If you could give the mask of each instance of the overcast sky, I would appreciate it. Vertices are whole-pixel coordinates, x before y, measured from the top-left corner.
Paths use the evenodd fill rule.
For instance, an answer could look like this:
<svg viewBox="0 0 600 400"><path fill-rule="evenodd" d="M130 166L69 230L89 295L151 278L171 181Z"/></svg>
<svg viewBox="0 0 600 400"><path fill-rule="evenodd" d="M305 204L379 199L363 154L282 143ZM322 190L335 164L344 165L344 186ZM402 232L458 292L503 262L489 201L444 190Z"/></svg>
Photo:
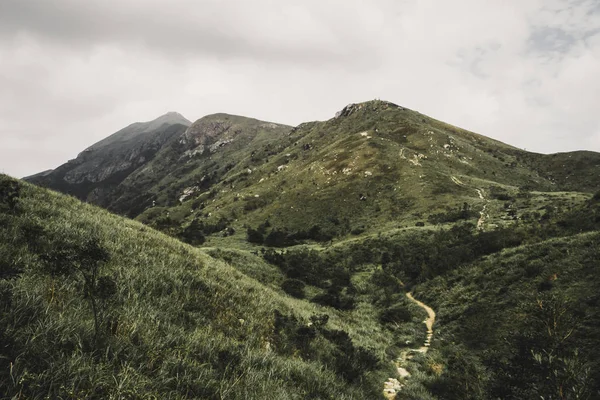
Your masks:
<svg viewBox="0 0 600 400"><path fill-rule="evenodd" d="M151 120L169 111L178 111L192 121L210 113L224 112L293 125L310 120L327 120L347 104L376 98L388 100L450 123L539 153L584 149L600 151L600 0L226 0L0 0L0 171L20 177L60 165L90 145L133 122Z"/></svg>

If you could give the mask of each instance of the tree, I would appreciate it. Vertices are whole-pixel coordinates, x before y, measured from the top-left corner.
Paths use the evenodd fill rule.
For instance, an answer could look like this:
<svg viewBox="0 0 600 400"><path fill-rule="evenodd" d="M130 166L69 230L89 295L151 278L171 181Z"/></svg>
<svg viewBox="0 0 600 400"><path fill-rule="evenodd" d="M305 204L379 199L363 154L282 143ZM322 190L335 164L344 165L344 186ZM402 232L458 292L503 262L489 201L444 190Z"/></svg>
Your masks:
<svg viewBox="0 0 600 400"><path fill-rule="evenodd" d="M103 303L117 293L116 283L111 277L101 274L102 267L109 261L110 256L107 250L101 246L100 241L97 237L90 237L81 242L71 242L53 243L53 247L39 256L45 271L52 276L75 277L83 280L82 296L88 301L93 315L94 323L94 343L98 343L100 331L100 321L104 310Z"/></svg>
<svg viewBox="0 0 600 400"><path fill-rule="evenodd" d="M287 279L283 281L281 286L284 292L294 297L301 299L305 298L305 283L300 280L296 279Z"/></svg>
<svg viewBox="0 0 600 400"><path fill-rule="evenodd" d="M537 339L538 346L530 351L537 367L537 381L534 386L541 399L547 400L554 399L564 400L569 399L590 399L590 369L587 362L580 355L578 349L572 350L569 342L578 328L578 323L572 306L566 298L550 293L545 293L537 299L536 307L537 311L533 316L533 323L539 335Z"/></svg>
<svg viewBox="0 0 600 400"><path fill-rule="evenodd" d="M247 240L249 243L262 244L263 244L264 240L264 235L260 232L257 230L252 228L248 228L247 231Z"/></svg>

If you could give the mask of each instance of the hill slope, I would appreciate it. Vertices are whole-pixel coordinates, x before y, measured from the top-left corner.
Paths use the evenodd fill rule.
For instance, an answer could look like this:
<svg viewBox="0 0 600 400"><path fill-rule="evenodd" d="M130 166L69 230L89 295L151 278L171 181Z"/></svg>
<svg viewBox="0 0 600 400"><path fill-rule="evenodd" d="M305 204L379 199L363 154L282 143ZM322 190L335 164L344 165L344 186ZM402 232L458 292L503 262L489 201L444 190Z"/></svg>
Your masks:
<svg viewBox="0 0 600 400"><path fill-rule="evenodd" d="M118 217L74 199L0 176L0 391L3 396L33 398L233 398L373 398L379 395L382 378L380 360L390 335L373 325L373 317L349 319L334 310L291 298L264 286L221 261L135 222ZM315 325L306 325L312 315Z"/></svg>
<svg viewBox="0 0 600 400"><path fill-rule="evenodd" d="M533 398L595 399L600 395L598 331L600 325L599 296L597 288L600 283L600 271L597 261L600 257L600 232L595 232L556 239L505 251L461 268L446 276L436 278L420 286L415 293L437 309L438 344L437 349L422 366L431 372L426 364L443 363L443 371L435 383L426 378L425 385L438 397L448 399L485 398L520 399Z"/></svg>

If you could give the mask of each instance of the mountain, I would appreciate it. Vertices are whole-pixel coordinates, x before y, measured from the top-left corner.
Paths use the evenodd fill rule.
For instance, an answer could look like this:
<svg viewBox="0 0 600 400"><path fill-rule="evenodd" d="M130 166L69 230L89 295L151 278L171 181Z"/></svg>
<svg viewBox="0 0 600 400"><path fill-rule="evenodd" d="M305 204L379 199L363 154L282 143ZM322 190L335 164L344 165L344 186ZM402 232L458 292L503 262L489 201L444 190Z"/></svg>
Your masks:
<svg viewBox="0 0 600 400"><path fill-rule="evenodd" d="M102 206L108 206L114 189L131 173L147 164L165 144L182 133L191 123L178 113L170 112L152 121L132 124L84 150L75 158L53 170L31 176L23 179L36 184L52 188Z"/></svg>
<svg viewBox="0 0 600 400"><path fill-rule="evenodd" d="M94 343L93 317L76 300L86 286L84 274L72 283L56 272L57 260L88 260L89 247L78 245L74 254L45 256L44 248L64 248L63 236L75 243L86 243L85 238L98 234L115 264L107 264L109 275L125 285L115 300L119 326L146 326L151 323L169 328L162 336L116 336L108 342L118 355L102 358L93 382L106 382L106 393L118 398L120 380L127 373L130 390L160 397L257 398L520 399L526 398L587 399L600 398L597 297L600 218L600 154L592 152L535 154L453 126L384 100L348 105L327 121L307 122L294 127L226 114L209 115L177 131L154 152L153 157L110 186L102 200L87 194L85 200L138 221L134 222L25 183L0 185L0 199L4 199L2 259L5 279L14 299L39 298L39 310L54 310L57 295L62 306L42 324L36 319L26 320L38 327L66 324L62 336L46 333L44 338L73 336L76 331ZM27 333L38 334L30 325L16 326L24 301L0 314L10 325L0 337L32 355L19 374L35 365L36 349L50 349L57 365L65 365L65 356L77 370L93 370L85 357L79 362L78 347L46 340L39 348ZM73 369L55 377L46 365L32 379L46 396L49 382L59 381L65 387L85 387ZM113 154L99 148L98 166L113 162ZM203 261L200 283L188 259ZM57 190L62 178L40 183ZM190 384L189 377L206 376L204 383ZM15 184L24 194L14 200ZM88 163L90 178L99 172ZM34 238L42 237L49 245L38 244ZM24 315L42 315L26 308ZM18 360L13 353L0 359ZM264 332L259 340L249 332ZM149 367L138 360L154 360Z"/></svg>
<svg viewBox="0 0 600 400"><path fill-rule="evenodd" d="M183 117L171 113L150 123L132 125L89 148L76 159L43 176L28 178L30 182L67 193L152 226L172 235L196 243L207 237L212 245L234 241L245 242L247 233L251 228L255 243L261 243L272 233L266 244L287 245L312 240L323 241L360 234L467 220L477 224L480 229L494 229L537 214L543 214L552 207L571 207L580 203L600 188L600 153L578 152L547 155L531 153L450 125L389 102L379 100L347 105L329 121L304 123L294 127L225 114L205 116L185 129ZM528 199L526 193L532 193L535 200Z"/></svg>
<svg viewBox="0 0 600 400"><path fill-rule="evenodd" d="M554 193L540 196L541 206L560 196L565 204L584 199L584 194L600 189L600 154L589 152L544 155L527 152L477 134L463 130L386 101L371 101L345 107L333 118L324 122L310 122L293 127L225 114L207 115L184 130L181 125L164 125L166 130L154 130L159 123L134 124L86 150L75 160L40 178L30 178L30 182L72 194L120 214L135 218L174 235L181 235L190 224L203 225L203 235L235 233L243 240L246 226L256 228L267 223L277 233L285 231L287 236L328 238L343 237L352 233L436 223L462 217L478 221L482 228L501 226L520 217L517 208L526 213L538 211L518 200L519 192ZM154 144L147 154L143 150L149 141ZM505 199L518 199L507 208ZM169 121L179 120L168 114Z"/></svg>

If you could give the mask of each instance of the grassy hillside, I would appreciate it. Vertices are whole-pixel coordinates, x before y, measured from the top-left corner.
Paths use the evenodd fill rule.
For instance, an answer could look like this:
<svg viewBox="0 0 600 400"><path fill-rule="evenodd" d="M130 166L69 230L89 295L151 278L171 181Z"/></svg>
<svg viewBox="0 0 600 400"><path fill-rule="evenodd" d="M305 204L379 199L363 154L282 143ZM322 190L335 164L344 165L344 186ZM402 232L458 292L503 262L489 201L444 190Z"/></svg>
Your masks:
<svg viewBox="0 0 600 400"><path fill-rule="evenodd" d="M378 398L388 377L398 378L396 399L600 399L597 298L600 215L599 153L585 152L544 155L527 152L384 101L348 105L332 120L302 124L296 128L225 114L205 116L159 149L152 159L114 187L108 208L138 221L125 220L70 198L3 178L0 193L0 283L2 288L0 385L11 395L62 397L285 398ZM427 336L422 322L426 312L406 296L408 290L439 313L430 352L419 351ZM401 363L402 371L395 370L391 360Z"/></svg>
<svg viewBox="0 0 600 400"><path fill-rule="evenodd" d="M247 248L249 232L253 244L282 247L313 241L324 242L418 225L430 226L462 220L476 223L481 230L509 225L520 218L545 213L544 207L573 207L579 205L592 193L599 190L600 155L591 151L546 155L531 153L453 126L391 103L377 100L346 106L336 117L324 122L310 122L293 127L227 114L213 114L200 119L184 130L170 128L167 141L162 141L141 164L111 175L122 163L120 152L102 148L92 154L94 163L84 163L87 178L80 175L76 185L67 182L74 166L68 164L41 178L36 178L35 183L76 195L119 214L133 218L194 245ZM125 154L126 158L141 151L133 141ZM107 174L113 177L105 180L96 179ZM137 138L151 138L147 132Z"/></svg>
<svg viewBox="0 0 600 400"><path fill-rule="evenodd" d="M251 264L258 278L272 285L279 285L290 294L342 310L357 308L369 304L379 323L394 336L394 344L387 350L392 357L414 353L415 344L425 341L425 331L409 332L404 324L416 312L406 302L403 291L411 289L416 296L438 311L431 351L425 355L417 353L403 365L412 375L402 380L405 386L396 399L513 399L534 398L540 392L550 399L592 399L599 394L597 340L599 325L595 292L600 276L597 266L600 222L600 196L596 195L577 207L549 211L537 220L528 220L487 231L477 230L474 224L457 223L435 228L400 229L338 242L330 246L297 246L278 251L262 250L263 258L279 268L283 277L255 262ZM226 258L239 251L209 250L216 256Z"/></svg>
<svg viewBox="0 0 600 400"><path fill-rule="evenodd" d="M559 399L591 399L600 397L598 331L600 324L599 301L600 272L598 262L600 255L600 233L595 232L546 241L505 251L463 267L445 276L436 278L418 287L415 293L436 309L438 314L437 337L433 352L421 363L427 377L421 382L433 393L444 399L489 398L516 399L536 398ZM441 372L435 373L430 366L440 364Z"/></svg>
<svg viewBox="0 0 600 400"><path fill-rule="evenodd" d="M289 297L281 291L268 288L227 264L138 223L118 217L79 201L2 176L0 182L0 328L0 392L9 398L213 398L243 399L254 398L377 398L390 368L385 351L392 341L391 335L378 324L375 316L366 307L347 313Z"/></svg>
<svg viewBox="0 0 600 400"><path fill-rule="evenodd" d="M558 179L558 167L545 162L545 156L528 153L493 140L443 123L412 111L381 100L347 106L339 116L328 121L307 123L294 128L276 126L277 132L248 135L251 120L221 114L207 117L194 124L196 134L220 138L218 128L240 125L241 136L245 138L190 157L181 157L182 151L170 148L171 157L159 156L150 167L129 179L126 194L145 206L136 210L137 219L180 238L197 244L207 237L209 246L240 246L246 239L248 228L260 231L266 245L286 246L310 240L325 242L331 239L406 227L421 223L428 225L465 219L475 223L485 214L480 224L483 229L506 225L523 214L539 212L535 203L520 200L533 191L562 203L580 204L587 197L580 194L597 190L597 181L588 179L597 171L593 159L600 159L596 153L586 154L586 161L573 166L570 178ZM151 190L144 189L143 182L154 185ZM574 153L571 161L580 160L579 155ZM123 202L122 198L115 200L114 207ZM265 240L273 232L272 240Z"/></svg>
<svg viewBox="0 0 600 400"><path fill-rule="evenodd" d="M64 196L2 177L0 195L1 306L0 313L0 386L9 398L109 398L380 398L382 383L395 375L391 361L423 343L426 333L422 326L423 311L406 300L403 292L408 288L439 312L430 353L416 354L404 364L412 376L403 379L397 399L529 398L541 392L548 398L592 398L598 393L596 337L599 329L596 296L600 217L600 196L594 196L576 207L548 212L540 219L483 232L467 222L441 227L401 229L338 242L331 246L296 246L279 252L269 249L258 252L220 248L198 250L135 222Z"/></svg>

